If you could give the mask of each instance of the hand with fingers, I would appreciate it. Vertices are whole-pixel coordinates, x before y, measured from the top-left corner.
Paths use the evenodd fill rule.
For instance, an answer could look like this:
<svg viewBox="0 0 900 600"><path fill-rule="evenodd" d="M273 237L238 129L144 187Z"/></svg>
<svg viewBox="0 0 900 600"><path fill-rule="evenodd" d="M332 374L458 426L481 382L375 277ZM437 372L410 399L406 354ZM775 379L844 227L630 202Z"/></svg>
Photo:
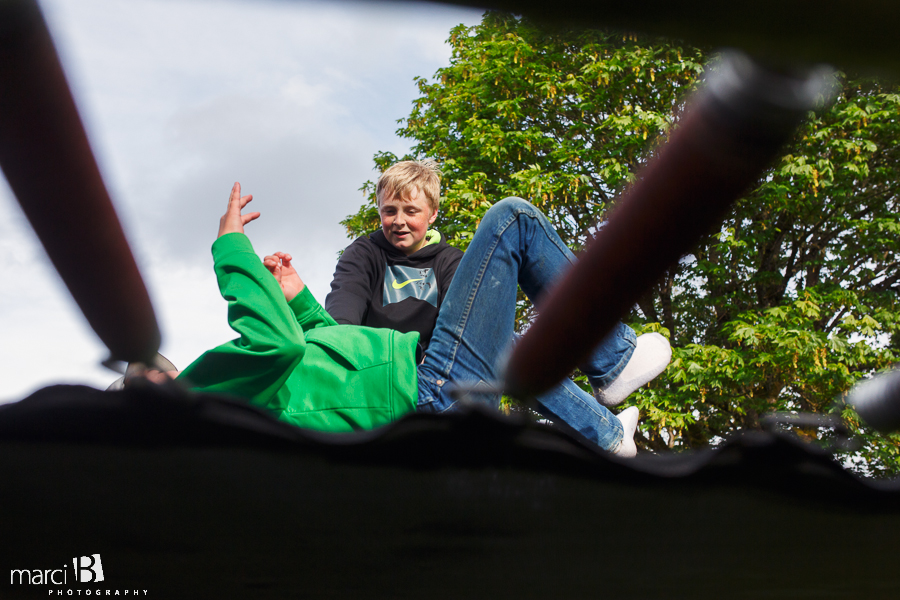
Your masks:
<svg viewBox="0 0 900 600"><path fill-rule="evenodd" d="M241 196L241 187L239 182L236 182L232 189L225 214L221 217L219 229L217 238L229 233L244 233L244 226L260 216L260 212L255 212L244 215L241 214L242 209L252 200L252 195Z"/></svg>
<svg viewBox="0 0 900 600"><path fill-rule="evenodd" d="M292 259L291 255L283 252L277 252L264 258L263 263L279 283L285 296L286 301L290 302L298 294L304 289L305 285L294 268L291 263Z"/></svg>

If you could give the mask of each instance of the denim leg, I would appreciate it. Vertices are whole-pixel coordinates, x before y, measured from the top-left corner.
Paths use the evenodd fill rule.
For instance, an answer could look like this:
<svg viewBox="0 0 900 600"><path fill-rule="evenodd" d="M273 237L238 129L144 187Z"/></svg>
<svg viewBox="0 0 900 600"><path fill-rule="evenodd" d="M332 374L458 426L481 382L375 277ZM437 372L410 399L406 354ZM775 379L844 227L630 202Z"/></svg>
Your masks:
<svg viewBox="0 0 900 600"><path fill-rule="evenodd" d="M459 266L441 308L425 360L419 367L419 411L440 412L450 409L455 401L449 397L447 381L472 384L482 382L486 385L497 380L498 359L507 351L514 332L515 304L518 283L532 301L540 302L542 296L574 261L574 257L539 210L520 198L507 198L494 206L487 212ZM538 399L548 416L561 420L593 442L613 451L622 437L621 425L606 408L571 382L565 382ZM612 380L633 352L633 343L628 344L630 328L623 326L602 342L585 368L589 376L597 380ZM496 407L499 403L499 392L486 393L487 402Z"/></svg>
<svg viewBox="0 0 900 600"><path fill-rule="evenodd" d="M623 437L624 430L620 421L591 395L585 392L571 380L565 379L561 384L537 399L539 404L538 409L542 415L557 423L561 422L566 424L586 439L609 451L616 451Z"/></svg>
<svg viewBox="0 0 900 600"><path fill-rule="evenodd" d="M580 370L585 374L592 385L596 388L605 388L620 374L633 354L636 346L636 334L630 327L619 322L611 333L607 335L594 351L591 357L586 363L579 366Z"/></svg>

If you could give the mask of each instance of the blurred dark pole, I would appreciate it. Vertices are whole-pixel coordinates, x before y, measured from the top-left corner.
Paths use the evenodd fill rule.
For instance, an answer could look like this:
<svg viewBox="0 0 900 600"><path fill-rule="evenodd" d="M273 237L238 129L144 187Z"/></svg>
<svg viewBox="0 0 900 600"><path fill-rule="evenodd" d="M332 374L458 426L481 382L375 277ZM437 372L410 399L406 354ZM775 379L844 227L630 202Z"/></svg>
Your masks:
<svg viewBox="0 0 900 600"><path fill-rule="evenodd" d="M37 4L31 0L5 0L0 3L0 165L12 190L54 265L92 327L117 360L150 362L159 348L160 334L149 297L97 166L50 36Z"/></svg>
<svg viewBox="0 0 900 600"><path fill-rule="evenodd" d="M879 374L854 386L847 397L847 403L853 407L868 426L882 433L892 433L900 430L900 368Z"/></svg>
<svg viewBox="0 0 900 600"><path fill-rule="evenodd" d="M776 60L793 60L808 64L827 62L846 68L886 71L895 76L900 74L900 54L897 47L897 26L900 21L900 3L895 0L830 0L826 2L811 2L807 0L752 0L744 2L728 2L720 0L553 0L448 0L453 4L479 8L503 10L535 19L547 25L605 28L663 36L710 48L736 47L754 55Z"/></svg>
<svg viewBox="0 0 900 600"><path fill-rule="evenodd" d="M729 53L711 70L700 91L689 103L684 117L660 152L639 175L637 183L623 195L606 224L575 265L541 305L539 317L515 347L506 368L504 389L511 395L524 399L543 393L568 375L670 266L675 263L720 222L728 207L760 177L805 114L828 97L834 82L830 72L816 71L797 76L766 70L740 53Z"/></svg>

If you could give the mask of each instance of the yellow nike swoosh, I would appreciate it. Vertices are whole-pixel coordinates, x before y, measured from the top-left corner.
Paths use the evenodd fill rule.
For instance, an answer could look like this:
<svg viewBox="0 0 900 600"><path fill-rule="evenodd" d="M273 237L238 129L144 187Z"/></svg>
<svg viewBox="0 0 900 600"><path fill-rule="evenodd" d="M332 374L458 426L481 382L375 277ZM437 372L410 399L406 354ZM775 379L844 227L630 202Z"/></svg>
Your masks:
<svg viewBox="0 0 900 600"><path fill-rule="evenodd" d="M392 287L395 289L400 289L409 284L416 281L421 281L424 279L410 279L402 283L398 284L396 280L395 279L392 283Z"/></svg>

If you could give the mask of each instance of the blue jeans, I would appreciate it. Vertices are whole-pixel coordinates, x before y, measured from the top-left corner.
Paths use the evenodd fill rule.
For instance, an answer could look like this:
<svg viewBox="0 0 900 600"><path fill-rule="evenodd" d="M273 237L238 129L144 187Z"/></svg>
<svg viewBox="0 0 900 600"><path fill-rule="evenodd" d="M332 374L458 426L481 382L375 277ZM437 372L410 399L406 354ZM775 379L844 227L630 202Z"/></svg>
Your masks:
<svg viewBox="0 0 900 600"><path fill-rule="evenodd" d="M424 362L418 366L419 397L417 410L424 412L442 412L453 408L455 400L450 395L452 383L484 384L486 401L494 407L499 407L500 393L490 387L500 377L498 361L508 350L514 334L517 283L533 302L538 300L575 261L574 255L561 240L544 215L533 205L518 198L507 198L496 204L486 213L461 261L442 304ZM542 413L555 421L562 421L588 440L607 450L616 451L622 439L623 429L619 419L569 379L537 399ZM588 362L580 367L594 386L605 387L621 372L633 353L636 339L633 330L621 324L599 344Z"/></svg>

